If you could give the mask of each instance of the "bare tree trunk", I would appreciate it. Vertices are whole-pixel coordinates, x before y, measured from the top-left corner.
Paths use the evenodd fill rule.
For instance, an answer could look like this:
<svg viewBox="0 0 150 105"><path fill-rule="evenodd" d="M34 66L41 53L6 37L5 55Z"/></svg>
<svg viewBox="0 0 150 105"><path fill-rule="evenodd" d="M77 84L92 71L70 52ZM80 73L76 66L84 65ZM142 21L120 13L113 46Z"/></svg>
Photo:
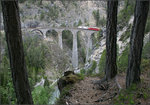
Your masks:
<svg viewBox="0 0 150 105"><path fill-rule="evenodd" d="M116 45L117 46L116 42L117 38L117 14L118 6L118 2L117 0L113 1L115 0L110 1L112 0L108 0L107 3L107 18L106 33L107 31L106 38L106 64L105 69L106 79L109 80L116 76L117 72L116 58L117 54L117 49Z"/></svg>
<svg viewBox="0 0 150 105"><path fill-rule="evenodd" d="M143 44L143 42L145 27L148 14L149 6L149 1L143 1L137 0L136 3L134 15L134 21L132 29L132 31L130 39L130 52L128 62L128 66L126 80L126 87L128 87L133 83L139 83L140 81L140 72L141 56Z"/></svg>
<svg viewBox="0 0 150 105"><path fill-rule="evenodd" d="M10 63L11 70L12 74L13 83L15 90L17 99L17 103L20 104L33 104L32 95L31 97L31 92L28 80L27 71L25 63L23 47L22 37L21 28L19 13L18 1L15 0L7 1L8 0L4 1L5 0L1 1L3 14L4 24L5 31L6 35L6 39L9 53Z"/></svg>

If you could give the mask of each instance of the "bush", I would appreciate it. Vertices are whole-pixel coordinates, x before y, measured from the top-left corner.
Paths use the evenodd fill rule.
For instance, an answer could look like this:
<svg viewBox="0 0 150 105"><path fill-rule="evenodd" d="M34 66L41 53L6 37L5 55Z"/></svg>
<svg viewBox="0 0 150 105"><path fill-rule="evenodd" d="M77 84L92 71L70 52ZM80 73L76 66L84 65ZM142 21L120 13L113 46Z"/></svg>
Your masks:
<svg viewBox="0 0 150 105"><path fill-rule="evenodd" d="M82 21L80 20L79 19L78 25L76 26L78 26L82 25Z"/></svg>
<svg viewBox="0 0 150 105"><path fill-rule="evenodd" d="M119 56L117 61L118 71L121 72L126 71L126 70L128 66L128 57L129 51L129 47L128 45L122 53L120 57Z"/></svg>
<svg viewBox="0 0 150 105"><path fill-rule="evenodd" d="M49 98L51 97L51 93L54 91L50 88L46 87L45 88L41 86L36 87L32 92L32 95L34 103L35 104L48 104Z"/></svg>
<svg viewBox="0 0 150 105"><path fill-rule="evenodd" d="M120 24L120 28L122 28L127 25L130 18L133 14L134 13L134 9L135 3L132 1L131 1L126 0L125 3L125 5L123 9L119 12L118 17L118 24ZM128 3L126 2L128 1Z"/></svg>
<svg viewBox="0 0 150 105"><path fill-rule="evenodd" d="M120 38L119 41L125 42L130 36L131 34L131 24L128 28L123 34Z"/></svg>
<svg viewBox="0 0 150 105"><path fill-rule="evenodd" d="M16 102L16 97L13 85L11 72L10 71L9 61L7 57L8 56L3 56L2 63L0 65L1 65L0 68L0 101L1 99L0 104L15 104Z"/></svg>
<svg viewBox="0 0 150 105"><path fill-rule="evenodd" d="M150 97L149 93L149 89L146 89L149 87L139 86L138 86L134 84L133 84L127 89L122 89L118 95L113 99L113 101L115 105L134 105L138 104L139 100L138 102L139 98L140 100L144 99L145 102L147 98L148 100ZM144 83L141 84L144 85Z"/></svg>
<svg viewBox="0 0 150 105"><path fill-rule="evenodd" d="M31 79L30 83L32 88L33 85L34 87L34 84L41 78L37 75L42 74L43 74L45 66L45 60L47 51L48 52L45 45L42 42L38 36L27 36L29 37L25 37L24 40L24 48L25 58L27 66L28 74L30 79Z"/></svg>
<svg viewBox="0 0 150 105"><path fill-rule="evenodd" d="M102 54L100 59L99 63L98 67L99 65L99 73L104 72L105 71L105 67L106 57L106 49L105 49Z"/></svg>
<svg viewBox="0 0 150 105"><path fill-rule="evenodd" d="M44 13L43 11L40 15L40 20L43 20L45 16L44 17Z"/></svg>
<svg viewBox="0 0 150 105"><path fill-rule="evenodd" d="M72 31L66 30L65 29L62 33L62 37L63 43L64 43L71 49L72 49L73 43L73 36L71 32Z"/></svg>
<svg viewBox="0 0 150 105"><path fill-rule="evenodd" d="M143 47L142 56L145 60L146 59L150 59L150 42L149 42Z"/></svg>
<svg viewBox="0 0 150 105"><path fill-rule="evenodd" d="M46 56L45 58L46 51L47 51L45 46L40 39L36 36L32 37L26 37L24 41L24 50L25 54L26 62L29 67L35 67L37 69L43 69L45 65L45 60Z"/></svg>
<svg viewBox="0 0 150 105"><path fill-rule="evenodd" d="M93 15L96 21L96 26L99 26L100 24L100 17L99 10L95 11L93 11Z"/></svg>
<svg viewBox="0 0 150 105"><path fill-rule="evenodd" d="M87 75L92 75L93 71L96 69L97 63L98 62L94 61L92 63L91 69L90 67L87 71Z"/></svg>
<svg viewBox="0 0 150 105"><path fill-rule="evenodd" d="M150 59L142 59L141 64L141 69L144 73L144 71L148 71L150 68Z"/></svg>
<svg viewBox="0 0 150 105"><path fill-rule="evenodd" d="M58 18L59 14L58 8L55 4L54 6L50 6L46 7L50 10L49 11L47 14L49 18L50 16L52 20L56 20Z"/></svg>

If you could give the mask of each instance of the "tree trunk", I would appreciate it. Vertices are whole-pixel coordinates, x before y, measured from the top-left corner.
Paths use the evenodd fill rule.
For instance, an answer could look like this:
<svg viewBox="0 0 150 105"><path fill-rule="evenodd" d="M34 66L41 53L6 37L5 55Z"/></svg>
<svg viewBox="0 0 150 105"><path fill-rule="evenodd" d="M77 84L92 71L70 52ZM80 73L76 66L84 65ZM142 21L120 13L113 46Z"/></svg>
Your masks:
<svg viewBox="0 0 150 105"><path fill-rule="evenodd" d="M14 88L16 93L17 101L18 104L33 104L32 95L31 97L31 92L28 80L27 71L25 63L23 47L22 37L21 28L19 13L18 1L14 0L8 1L3 1L5 0L1 1L3 14L4 24L5 31L6 35L6 39L9 53L10 63Z"/></svg>
<svg viewBox="0 0 150 105"><path fill-rule="evenodd" d="M140 70L141 58L143 43L144 34L146 22L149 8L149 1L143 1L137 0L136 3L134 15L134 21L132 29L132 31L130 39L130 52L128 62L128 66L126 80L126 87L128 87L133 83L139 83L140 81Z"/></svg>
<svg viewBox="0 0 150 105"><path fill-rule="evenodd" d="M117 16L118 2L117 0L115 1L111 0L113 1L108 0L107 3L107 18L106 33L107 31L106 38L106 64L105 68L106 80L109 80L116 76L117 72L116 58L117 54L116 39L117 41Z"/></svg>

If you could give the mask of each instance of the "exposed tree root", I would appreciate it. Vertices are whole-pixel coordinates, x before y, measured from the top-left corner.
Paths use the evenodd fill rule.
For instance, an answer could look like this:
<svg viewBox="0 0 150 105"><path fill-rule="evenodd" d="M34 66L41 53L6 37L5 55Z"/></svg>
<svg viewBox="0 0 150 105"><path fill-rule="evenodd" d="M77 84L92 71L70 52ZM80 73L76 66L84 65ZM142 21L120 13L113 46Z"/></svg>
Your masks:
<svg viewBox="0 0 150 105"><path fill-rule="evenodd" d="M99 85L106 81L106 78L105 77L103 78L102 79L97 81L93 81L94 86L95 85Z"/></svg>
<svg viewBox="0 0 150 105"><path fill-rule="evenodd" d="M106 80L106 78L104 78L98 81L93 82L95 86L96 85L99 85L99 89L104 91L107 90L109 90L104 94L97 100L94 102L101 102L105 101L110 100L116 96L120 91L122 88L119 83L117 77L116 75L116 77L109 81ZM117 90L117 87L119 91L118 91L111 93L110 91L115 88L116 88ZM113 85L112 83L113 81Z"/></svg>
<svg viewBox="0 0 150 105"><path fill-rule="evenodd" d="M117 94L118 93L111 94L110 97L106 98L104 97L108 94L107 93L105 94L101 97L99 97L101 98L95 101L96 102L101 102L109 100L114 98Z"/></svg>
<svg viewBox="0 0 150 105"><path fill-rule="evenodd" d="M119 90L119 92L120 92L122 88L119 83L116 75L115 80L116 84Z"/></svg>

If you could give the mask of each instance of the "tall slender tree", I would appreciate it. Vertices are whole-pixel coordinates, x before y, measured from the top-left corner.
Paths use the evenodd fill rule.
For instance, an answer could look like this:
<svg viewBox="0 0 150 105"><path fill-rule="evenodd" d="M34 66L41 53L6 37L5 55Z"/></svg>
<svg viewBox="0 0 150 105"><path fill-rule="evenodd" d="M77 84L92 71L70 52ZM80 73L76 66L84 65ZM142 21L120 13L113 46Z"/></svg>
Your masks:
<svg viewBox="0 0 150 105"><path fill-rule="evenodd" d="M149 1L136 0L136 4L134 14L134 20L133 24L132 31L130 39L130 52L128 62L128 66L126 80L126 87L128 87L133 83L139 83L140 81L140 72L141 72L140 70L141 58L143 43L144 34L146 23L147 18L148 14L149 6Z"/></svg>
<svg viewBox="0 0 150 105"><path fill-rule="evenodd" d="M18 1L16 0L10 0L12 1L6 0L1 0L4 23L4 27L5 29L6 38L9 54L10 64L10 68L11 68L13 84L15 89L17 99L17 103L20 104L33 104L33 102L32 98L29 84L28 80L27 71L25 63L23 47L22 35L21 31L21 27L19 13Z"/></svg>
<svg viewBox="0 0 150 105"><path fill-rule="evenodd" d="M105 72L106 80L109 80L115 77L117 73L116 57L117 55L117 49L116 45L117 46L116 42L117 38L117 17L118 5L118 1L116 0L108 0L107 3L107 17L106 32L106 61Z"/></svg>

